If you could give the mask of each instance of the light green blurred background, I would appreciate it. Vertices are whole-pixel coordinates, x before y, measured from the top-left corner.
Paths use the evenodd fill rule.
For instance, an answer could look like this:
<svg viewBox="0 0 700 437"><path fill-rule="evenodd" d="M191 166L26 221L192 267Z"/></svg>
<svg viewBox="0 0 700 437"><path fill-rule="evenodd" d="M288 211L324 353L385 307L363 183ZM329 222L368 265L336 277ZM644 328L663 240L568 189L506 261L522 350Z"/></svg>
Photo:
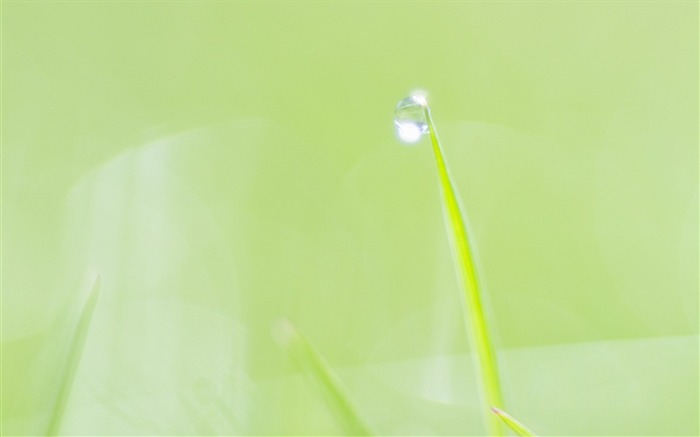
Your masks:
<svg viewBox="0 0 700 437"><path fill-rule="evenodd" d="M102 289L61 431L71 435L336 434L343 432L312 383L304 378L270 337L270 327L283 316L295 322L342 377L361 408L381 434L482 434L476 388L443 221L433 157L427 144L404 148L395 138L391 116L396 102L418 87L428 91L434 117L476 239L500 347L510 411L543 435L698 435L698 2L14 2L4 1L2 13L2 435L44 434L59 383L72 331L95 276L101 275Z"/></svg>

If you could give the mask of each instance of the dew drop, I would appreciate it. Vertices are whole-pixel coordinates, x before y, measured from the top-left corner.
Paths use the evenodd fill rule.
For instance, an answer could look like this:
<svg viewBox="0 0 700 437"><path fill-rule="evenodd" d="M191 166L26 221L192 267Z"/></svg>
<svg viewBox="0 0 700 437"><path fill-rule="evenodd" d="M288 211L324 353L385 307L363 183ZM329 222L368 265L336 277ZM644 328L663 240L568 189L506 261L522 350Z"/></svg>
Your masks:
<svg viewBox="0 0 700 437"><path fill-rule="evenodd" d="M415 94L400 101L396 106L394 118L394 123L396 128L397 134L401 140L407 143L415 143L419 141L423 135L428 134L428 124L425 111L426 101L425 97L419 94Z"/></svg>

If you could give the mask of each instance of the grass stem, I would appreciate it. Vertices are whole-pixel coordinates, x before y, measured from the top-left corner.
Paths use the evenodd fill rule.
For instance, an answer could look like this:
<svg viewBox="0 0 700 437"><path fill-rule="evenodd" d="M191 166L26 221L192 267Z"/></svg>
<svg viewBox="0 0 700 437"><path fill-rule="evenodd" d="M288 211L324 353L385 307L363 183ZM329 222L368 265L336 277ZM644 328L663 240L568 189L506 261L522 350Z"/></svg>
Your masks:
<svg viewBox="0 0 700 437"><path fill-rule="evenodd" d="M319 386L323 391L328 404L345 431L347 435L360 436L370 436L375 434L367 421L363 418L340 379L322 356L308 340L287 320L281 320L275 328L275 335L276 339L293 359L303 370L317 381Z"/></svg>
<svg viewBox="0 0 700 437"><path fill-rule="evenodd" d="M472 249L470 244L470 240L452 181L449 174L428 105L424 104L424 109L439 175L443 204L447 220L448 232L452 245L460 279L465 293L468 333L477 356L477 369L482 396L483 412L490 434L494 436L503 436L503 431L500 419L490 413L490 408L494 406L498 407L502 406L502 396L496 356L489 331L485 313Z"/></svg>
<svg viewBox="0 0 700 437"><path fill-rule="evenodd" d="M99 294L100 280L99 275L95 280L90 294L84 305L73 336L64 369L60 380L60 384L47 430L47 435L52 436L58 434L72 390L76 374L79 367L91 321Z"/></svg>
<svg viewBox="0 0 700 437"><path fill-rule="evenodd" d="M520 436L529 437L535 437L535 434L525 426L507 413L500 409L492 406L492 410L495 415L501 419L515 432Z"/></svg>

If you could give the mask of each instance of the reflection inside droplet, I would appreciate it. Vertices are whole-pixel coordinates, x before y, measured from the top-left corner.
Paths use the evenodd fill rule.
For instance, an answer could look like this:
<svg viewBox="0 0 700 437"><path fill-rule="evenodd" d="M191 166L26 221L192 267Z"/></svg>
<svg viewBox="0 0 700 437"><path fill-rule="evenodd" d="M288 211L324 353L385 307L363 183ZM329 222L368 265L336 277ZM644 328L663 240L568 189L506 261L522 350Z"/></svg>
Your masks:
<svg viewBox="0 0 700 437"><path fill-rule="evenodd" d="M394 122L399 138L406 143L416 143L424 134L428 133L428 125L425 110L427 103L424 95L420 94L416 94L400 101L397 105L395 111Z"/></svg>
<svg viewBox="0 0 700 437"><path fill-rule="evenodd" d="M397 123L397 133L401 140L406 141L404 142L414 143L418 141L424 132L420 126L415 123L405 122L407 123Z"/></svg>

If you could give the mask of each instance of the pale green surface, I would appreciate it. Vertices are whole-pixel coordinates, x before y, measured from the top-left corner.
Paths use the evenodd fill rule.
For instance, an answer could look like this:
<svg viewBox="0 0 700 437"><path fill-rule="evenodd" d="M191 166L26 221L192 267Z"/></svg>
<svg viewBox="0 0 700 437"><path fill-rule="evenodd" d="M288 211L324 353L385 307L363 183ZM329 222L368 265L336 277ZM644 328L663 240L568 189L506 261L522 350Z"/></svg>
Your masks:
<svg viewBox="0 0 700 437"><path fill-rule="evenodd" d="M698 4L694 2L454 2L448 3L2 2L2 7L2 435L45 433L76 322L97 272L103 283L61 431L67 434L333 434L341 432L323 401L296 372L269 334L270 325L281 317L293 319L342 378L380 434L481 434L480 410L460 312L459 294L445 232L430 145L399 146L391 120L394 104L415 88L427 89L450 168L471 222L503 359L507 410L542 435L698 435Z"/></svg>

